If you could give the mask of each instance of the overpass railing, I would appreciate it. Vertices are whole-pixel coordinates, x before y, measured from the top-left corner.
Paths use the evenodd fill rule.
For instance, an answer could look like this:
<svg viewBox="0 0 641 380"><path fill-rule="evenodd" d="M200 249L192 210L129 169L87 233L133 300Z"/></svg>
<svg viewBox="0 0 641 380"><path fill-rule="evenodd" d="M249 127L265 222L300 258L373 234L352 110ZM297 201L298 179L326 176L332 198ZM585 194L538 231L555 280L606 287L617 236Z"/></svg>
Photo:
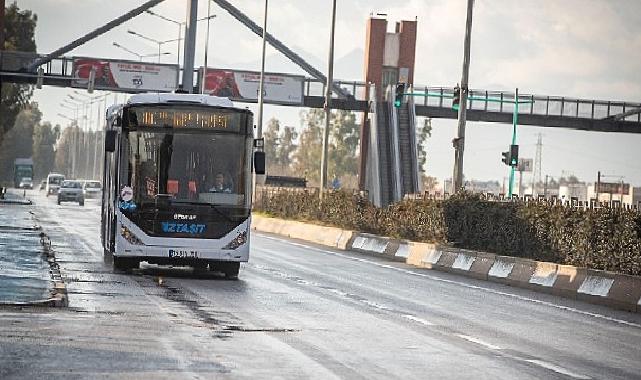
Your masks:
<svg viewBox="0 0 641 380"><path fill-rule="evenodd" d="M641 103L635 102L611 101L573 98L558 96L547 96L519 93L518 100L534 100L533 104L519 104L519 114L530 114L542 116L549 116L591 119L597 120L601 119L614 118L621 120L641 122ZM479 100L469 100L468 109L488 112L513 113L514 104ZM503 100L515 100L515 93L507 91L497 91L477 90L471 89L470 95L476 97L482 97ZM420 97L423 99L415 99L415 105L445 108L452 108L452 99L437 97ZM455 89L444 87L415 86L412 91L421 93L425 92L444 95L453 95Z"/></svg>

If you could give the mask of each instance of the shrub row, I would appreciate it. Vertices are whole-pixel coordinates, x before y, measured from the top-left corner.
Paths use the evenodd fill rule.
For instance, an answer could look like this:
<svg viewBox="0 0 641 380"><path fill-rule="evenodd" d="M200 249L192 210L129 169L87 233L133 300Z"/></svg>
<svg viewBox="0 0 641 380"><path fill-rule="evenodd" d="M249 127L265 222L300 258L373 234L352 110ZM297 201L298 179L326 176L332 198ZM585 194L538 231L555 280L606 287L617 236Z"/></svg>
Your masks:
<svg viewBox="0 0 641 380"><path fill-rule="evenodd" d="M585 209L568 207L541 202L497 202L484 200L473 194L460 193L444 201L436 200L408 200L396 203L384 208L377 208L362 196L340 191L327 193L322 204L315 190L301 191L264 189L260 191L254 209L276 217L313 222L353 230L415 241L434 243L449 243L456 247L485 251L505 255L636 275L641 275L641 214L635 210L609 208Z"/></svg>

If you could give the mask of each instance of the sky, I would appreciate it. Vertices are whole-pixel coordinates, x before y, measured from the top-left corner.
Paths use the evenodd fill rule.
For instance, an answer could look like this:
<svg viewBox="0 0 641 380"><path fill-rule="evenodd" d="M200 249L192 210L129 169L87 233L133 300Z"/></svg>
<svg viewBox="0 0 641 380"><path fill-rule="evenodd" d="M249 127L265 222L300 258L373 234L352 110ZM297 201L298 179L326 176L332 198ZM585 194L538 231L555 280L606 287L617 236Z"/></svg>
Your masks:
<svg viewBox="0 0 641 380"><path fill-rule="evenodd" d="M522 93L637 102L641 100L641 0L477 0L474 7L469 82L471 88L512 91L516 88ZM372 13L385 13L390 31L397 20L418 20L415 85L453 87L461 78L466 0L338 0L337 11L334 78L362 81L366 21ZM602 133L527 126L518 126L519 157L534 158L538 133L542 133L542 175L559 176L575 175L586 182L596 181L597 171L614 176L622 176L625 181L641 187L641 134ZM17 0L18 7L33 10L38 16L36 39L38 53L48 53L134 8L143 1L132 0ZM327 69L331 0L269 0L268 31L324 73ZM211 24L208 59L210 67L260 70L261 40L213 2L211 8L216 17ZM467 179L502 181L509 171L500 158L511 141L511 124L467 122L464 173ZM113 41L142 54L157 52L157 45L126 33L129 29L159 40L178 38L178 27L147 14L143 14L74 50L66 55L127 59L137 58L113 46ZM434 119L432 136L426 146L428 154L427 173L442 181L451 176L454 160L451 141L456 135L456 121ZM63 125L67 123L58 113L72 114L59 104L72 90L45 86L34 94L46 120ZM266 64L267 71L303 74L302 70L268 46ZM276 116L285 125L300 126L299 109L266 105L264 121ZM187 0L166 0L153 11L177 20L185 20ZM263 18L264 0L233 0L234 4L260 25ZM202 66L205 38L205 24L199 23L195 65ZM177 44L167 43L162 49L172 54L161 57L163 63L176 63ZM199 18L207 15L207 0L199 0ZM109 102L125 100L122 94L118 99L108 97ZM242 104L256 111L254 105Z"/></svg>

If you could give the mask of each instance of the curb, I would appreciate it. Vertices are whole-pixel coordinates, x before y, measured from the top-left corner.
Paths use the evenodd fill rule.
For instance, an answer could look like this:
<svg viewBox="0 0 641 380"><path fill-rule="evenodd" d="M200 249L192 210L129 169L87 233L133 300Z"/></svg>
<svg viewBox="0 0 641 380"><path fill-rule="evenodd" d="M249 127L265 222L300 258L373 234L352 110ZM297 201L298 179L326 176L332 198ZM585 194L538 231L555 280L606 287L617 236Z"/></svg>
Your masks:
<svg viewBox="0 0 641 380"><path fill-rule="evenodd" d="M504 256L478 251L453 248L448 245L413 242L307 223L253 215L252 220L252 229L263 232L278 234L297 239L304 240L342 250L350 250L403 262L421 268L438 270L559 296L634 312L641 313L641 277L614 273L522 258Z"/></svg>

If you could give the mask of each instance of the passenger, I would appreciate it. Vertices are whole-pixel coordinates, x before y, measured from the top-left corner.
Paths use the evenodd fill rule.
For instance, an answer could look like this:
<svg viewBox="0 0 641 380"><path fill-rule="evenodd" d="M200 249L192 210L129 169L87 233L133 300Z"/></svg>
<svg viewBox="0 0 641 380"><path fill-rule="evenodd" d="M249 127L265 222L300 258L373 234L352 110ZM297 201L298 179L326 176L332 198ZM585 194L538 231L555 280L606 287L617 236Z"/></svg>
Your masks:
<svg viewBox="0 0 641 380"><path fill-rule="evenodd" d="M218 172L215 177L214 185L210 188L209 192L224 193L231 193L231 188L229 184L230 183L226 183L224 174L222 172Z"/></svg>

